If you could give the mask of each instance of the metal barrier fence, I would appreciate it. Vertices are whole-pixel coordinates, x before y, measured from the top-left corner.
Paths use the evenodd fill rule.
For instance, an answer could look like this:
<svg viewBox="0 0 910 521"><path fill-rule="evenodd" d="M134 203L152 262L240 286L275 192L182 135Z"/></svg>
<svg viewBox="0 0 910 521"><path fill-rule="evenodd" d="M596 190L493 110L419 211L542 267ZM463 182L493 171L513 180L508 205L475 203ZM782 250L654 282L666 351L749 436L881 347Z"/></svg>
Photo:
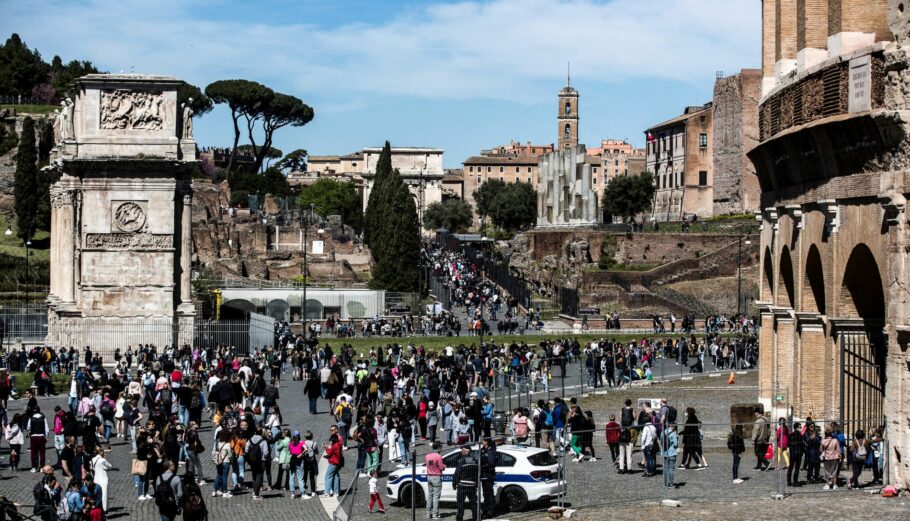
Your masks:
<svg viewBox="0 0 910 521"><path fill-rule="evenodd" d="M352 521L353 517L354 501L357 495L358 475L355 473L344 493L339 500L338 507L333 511L332 516L333 521Z"/></svg>
<svg viewBox="0 0 910 521"><path fill-rule="evenodd" d="M31 304L27 305L0 307L0 322L2 334L0 345L7 346L22 344L43 344L51 335L63 347L78 347L87 345L112 353L115 348L125 349L127 345L144 344L148 343L160 346L172 345L176 340L177 326L173 319L165 317L99 319L98 323L85 322L78 325L48 324L47 308L43 305ZM197 345L212 345L217 344L234 345L242 354L265 346L274 345L275 320L268 316L252 312L246 320L216 320L195 319L192 337Z"/></svg>

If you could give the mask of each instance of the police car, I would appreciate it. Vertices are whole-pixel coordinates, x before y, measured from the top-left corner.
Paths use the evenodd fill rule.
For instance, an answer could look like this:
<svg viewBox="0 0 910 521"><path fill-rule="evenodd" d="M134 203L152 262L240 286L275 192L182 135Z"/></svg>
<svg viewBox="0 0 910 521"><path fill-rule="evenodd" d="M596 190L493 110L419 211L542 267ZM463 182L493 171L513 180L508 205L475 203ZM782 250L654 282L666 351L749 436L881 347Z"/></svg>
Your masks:
<svg viewBox="0 0 910 521"><path fill-rule="evenodd" d="M511 445L504 445L496 448L496 477L494 488L498 504L513 512L524 510L530 502L549 500L566 492L565 481L558 480L558 461L545 449ZM396 471L388 475L387 488L387 495L394 502L398 501L409 507L412 501L412 470L410 466ZM441 502L456 502L456 489L451 485L458 460L461 456L461 450L457 449L442 456L446 469L443 473L442 482ZM416 505L424 507L428 491L425 464L418 464L416 468L416 482L419 487L415 501ZM472 455L476 457L478 447L472 447Z"/></svg>

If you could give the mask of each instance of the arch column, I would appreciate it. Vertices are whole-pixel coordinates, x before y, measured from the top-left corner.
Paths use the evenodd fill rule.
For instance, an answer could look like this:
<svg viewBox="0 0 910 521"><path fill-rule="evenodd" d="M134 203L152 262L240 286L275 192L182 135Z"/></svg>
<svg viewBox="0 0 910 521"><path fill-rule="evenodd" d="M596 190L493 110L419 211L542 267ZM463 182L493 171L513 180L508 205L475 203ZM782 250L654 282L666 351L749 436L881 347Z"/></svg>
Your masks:
<svg viewBox="0 0 910 521"><path fill-rule="evenodd" d="M827 59L828 14L829 8L827 0L797 0L797 71L802 72Z"/></svg>
<svg viewBox="0 0 910 521"><path fill-rule="evenodd" d="M762 73L763 77L762 82L762 96L774 88L776 82L775 69L776 35L776 0L763 0L762 5Z"/></svg>
<svg viewBox="0 0 910 521"><path fill-rule="evenodd" d="M797 0L776 0L776 6L775 27L776 31L775 62L775 75L778 81L796 68L797 48Z"/></svg>
<svg viewBox="0 0 910 521"><path fill-rule="evenodd" d="M877 41L892 41L892 35L887 21L888 6L888 0L841 0L829 2L828 17L828 41L829 57L839 56L871 45Z"/></svg>

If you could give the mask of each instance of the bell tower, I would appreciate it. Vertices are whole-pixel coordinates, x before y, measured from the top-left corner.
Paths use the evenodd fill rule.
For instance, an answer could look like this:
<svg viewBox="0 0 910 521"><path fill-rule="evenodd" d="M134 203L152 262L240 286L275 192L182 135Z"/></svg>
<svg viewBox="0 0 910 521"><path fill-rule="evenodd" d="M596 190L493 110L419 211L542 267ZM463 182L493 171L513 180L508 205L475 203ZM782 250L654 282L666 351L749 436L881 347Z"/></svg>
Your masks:
<svg viewBox="0 0 910 521"><path fill-rule="evenodd" d="M558 150L575 147L578 143L578 119L579 121L578 109L579 93L571 86L570 77L567 71L567 83L565 87L560 90L558 97L558 111L557 120Z"/></svg>

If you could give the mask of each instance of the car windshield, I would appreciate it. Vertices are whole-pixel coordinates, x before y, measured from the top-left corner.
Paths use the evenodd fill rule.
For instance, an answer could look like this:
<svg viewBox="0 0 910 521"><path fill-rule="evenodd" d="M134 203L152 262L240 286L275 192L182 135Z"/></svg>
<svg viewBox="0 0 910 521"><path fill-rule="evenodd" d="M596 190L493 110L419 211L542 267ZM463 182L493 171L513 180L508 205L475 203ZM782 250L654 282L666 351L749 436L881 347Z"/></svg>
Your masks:
<svg viewBox="0 0 910 521"><path fill-rule="evenodd" d="M543 451L536 454L530 455L527 460L534 466L549 466L557 464L557 460L553 457L549 451Z"/></svg>

